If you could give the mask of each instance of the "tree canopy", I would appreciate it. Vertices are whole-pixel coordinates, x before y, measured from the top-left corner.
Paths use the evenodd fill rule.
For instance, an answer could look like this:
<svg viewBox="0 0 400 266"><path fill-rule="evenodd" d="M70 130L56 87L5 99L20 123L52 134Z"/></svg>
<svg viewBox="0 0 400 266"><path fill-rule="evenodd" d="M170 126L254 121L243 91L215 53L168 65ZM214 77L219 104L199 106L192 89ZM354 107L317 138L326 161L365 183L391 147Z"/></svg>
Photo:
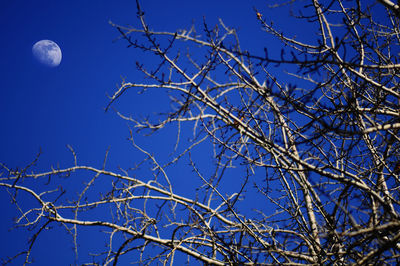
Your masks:
<svg viewBox="0 0 400 266"><path fill-rule="evenodd" d="M79 248L79 233L82 228L102 228L107 246L86 265L116 264L121 260L144 264L200 261L205 264L219 265L266 264L330 264L334 265L400 262L400 190L399 85L400 56L399 5L388 0L374 1L290 1L254 10L252 19L257 21L262 32L281 44L278 53L266 45L259 51L248 51L240 45L240 34L221 20L214 28L204 18L204 23L172 32L158 31L148 24L145 11L137 0L137 26L122 26L111 22L129 48L142 52L135 67L147 78L145 83L123 79L110 98L105 110L112 111L128 122L130 133L129 143L144 155L131 169L107 169L106 160L101 168L79 164L74 150L70 148L75 163L67 168L35 169L35 162L23 168L12 169L3 164L0 186L7 188L21 214L16 223L26 228L35 228L30 246L22 254L28 263L36 237L48 228L49 224L61 224L71 234L77 255ZM169 103L168 112L148 115L144 118L118 110L118 102L132 91L144 94L155 91ZM166 160L159 160L152 151L144 149L136 140L138 133L152 138L162 131L175 131L175 146ZM67 182L77 182L72 176L91 176L78 192L44 184L51 179L60 178ZM288 34L268 18L268 12L287 12L293 25ZM180 170L192 186L187 194L176 191ZM34 199L34 203L18 204L27 195ZM43 186L32 185L32 180L42 180ZM307 25L306 30L295 25ZM261 36L254 36L255 43Z"/></svg>

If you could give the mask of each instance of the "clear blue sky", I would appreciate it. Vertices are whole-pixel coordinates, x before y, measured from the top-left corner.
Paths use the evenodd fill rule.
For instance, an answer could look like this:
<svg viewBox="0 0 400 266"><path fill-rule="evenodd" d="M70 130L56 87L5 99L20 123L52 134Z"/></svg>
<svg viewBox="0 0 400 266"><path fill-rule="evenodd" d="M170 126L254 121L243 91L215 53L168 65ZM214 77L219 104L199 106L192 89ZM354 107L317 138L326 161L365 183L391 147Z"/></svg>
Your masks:
<svg viewBox="0 0 400 266"><path fill-rule="evenodd" d="M29 161L41 146L45 156L52 154L48 159L57 158L53 153L64 149L65 144L70 144L82 151L91 150L91 154L103 153L107 146L119 143L116 139L126 127L112 112L104 114L104 108L107 103L106 93L112 94L121 77L140 79L135 70L135 62L141 54L133 49L127 49L124 41L113 42L118 35L117 31L108 24L109 20L122 25L137 24L135 5L134 1L96 1L92 0L78 1L26 1L4 1L0 4L1 42L1 59L0 63L1 73L0 85L2 96L0 100L0 114L2 125L0 158L11 163L23 163ZM260 35L259 25L254 16L251 1L245 4L241 1L163 1L147 0L142 4L151 27L161 30L173 30L190 27L192 20L201 25L203 16L210 25L214 26L220 16L228 26L237 26L242 37L242 42L250 46L264 38L250 38L255 31ZM34 59L31 52L32 45L40 39L49 39L55 41L62 48L63 58L59 67L49 68L39 64ZM132 102L133 112L141 112L143 102Z"/></svg>
<svg viewBox="0 0 400 266"><path fill-rule="evenodd" d="M23 166L30 162L41 148L42 155L38 165L38 169L49 169L50 165L72 166L73 160L65 145L73 146L81 163L100 167L106 150L110 146L110 155L109 168L114 169L118 166L128 168L134 159L133 148L127 143L128 131L127 123L118 118L114 112L105 113L104 109L108 102L106 95L114 92L116 84L124 77L132 81L141 81L143 77L135 71L135 62L142 54L132 49L127 49L124 41L114 41L118 36L118 32L108 24L109 19L120 25L137 24L135 1L122 1L80 0L60 1L40 0L34 1L8 0L0 2L0 32L1 36L0 49L1 58L0 63L0 118L1 122L0 141L0 161L11 167ZM186 28L194 21L200 30L203 16L211 26L216 24L218 18L222 18L226 25L238 28L243 48L258 50L261 54L267 38L261 30L253 10L253 6L265 11L266 1L219 0L191 1L178 1L144 0L142 4L151 27L158 30L171 30ZM2 187L0 193L2 219L0 221L0 232L2 236L0 243L0 258L14 254L22 247L26 247L26 235L20 230L8 231L16 214L15 207L10 207L8 194ZM63 233L59 235L44 234L46 249L37 246L33 255L38 265L50 265L73 256L71 239ZM54 40L62 48L63 58L61 64L55 68L49 68L40 64L33 58L31 50L33 44L42 39ZM156 97L136 99L134 94L128 94L120 107L138 116L169 109L168 101ZM160 137L154 142L140 137L141 144L149 150L156 152L164 143ZM278 15L275 19L279 22L283 22L285 18ZM182 180L181 184L188 184L188 180ZM46 247L50 242L51 250ZM55 256L47 256L48 252ZM67 242L59 240L66 238Z"/></svg>

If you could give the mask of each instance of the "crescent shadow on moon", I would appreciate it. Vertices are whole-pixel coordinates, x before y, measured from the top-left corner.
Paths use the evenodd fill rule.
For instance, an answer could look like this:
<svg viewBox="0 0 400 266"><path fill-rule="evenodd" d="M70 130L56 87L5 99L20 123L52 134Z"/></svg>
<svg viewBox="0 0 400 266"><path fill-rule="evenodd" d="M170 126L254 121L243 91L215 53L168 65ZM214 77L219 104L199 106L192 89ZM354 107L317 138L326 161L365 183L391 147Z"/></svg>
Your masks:
<svg viewBox="0 0 400 266"><path fill-rule="evenodd" d="M60 48L54 41L48 40L42 40L35 43L32 48L32 52L35 58L41 63L47 66L52 67L56 67L61 63L62 57L62 53Z"/></svg>

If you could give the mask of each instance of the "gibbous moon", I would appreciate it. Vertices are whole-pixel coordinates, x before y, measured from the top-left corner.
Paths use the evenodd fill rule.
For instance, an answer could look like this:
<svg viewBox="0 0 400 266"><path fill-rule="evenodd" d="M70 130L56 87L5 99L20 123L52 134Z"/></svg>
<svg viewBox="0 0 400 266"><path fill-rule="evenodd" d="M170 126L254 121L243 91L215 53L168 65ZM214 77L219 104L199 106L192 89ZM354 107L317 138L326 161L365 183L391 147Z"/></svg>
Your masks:
<svg viewBox="0 0 400 266"><path fill-rule="evenodd" d="M42 40L35 43L32 48L32 52L35 58L41 63L47 66L51 67L55 67L59 65L61 61L62 57L62 53L60 47L54 42L50 40Z"/></svg>

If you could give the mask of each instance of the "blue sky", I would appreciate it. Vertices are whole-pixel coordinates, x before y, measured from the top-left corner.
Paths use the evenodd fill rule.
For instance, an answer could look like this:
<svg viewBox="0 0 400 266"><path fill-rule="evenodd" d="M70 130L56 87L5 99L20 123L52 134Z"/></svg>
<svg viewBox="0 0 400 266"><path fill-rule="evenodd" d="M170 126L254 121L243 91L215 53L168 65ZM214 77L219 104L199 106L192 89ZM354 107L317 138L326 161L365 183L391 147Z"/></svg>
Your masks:
<svg viewBox="0 0 400 266"><path fill-rule="evenodd" d="M0 65L2 76L0 85L2 92L0 111L3 126L1 159L5 158L10 162L28 162L41 146L44 155L64 149L65 144L70 144L83 150L92 149L94 155L110 145L126 126L112 113L103 113L108 100L106 94L112 94L121 77L138 79L134 64L140 53L132 49L127 49L124 41L114 41L118 36L118 32L108 24L109 20L122 25L137 24L134 1L84 1L38 1L34 2L18 1L8 1L1 4L0 17L2 39L7 41L1 42L1 61ZM235 5L230 1L167 1L144 1L143 6L150 25L159 30L173 30L189 27L192 21L201 25L203 16L210 25L215 25L220 16L227 25L240 27L244 43L251 44L254 40L249 41L252 32L260 32L251 4L242 5L240 0ZM55 41L62 48L63 60L58 68L48 68L36 62L31 53L31 46L40 39L49 39ZM131 107L140 112L142 102L135 102Z"/></svg>
<svg viewBox="0 0 400 266"><path fill-rule="evenodd" d="M106 1L102 0L80 0L58 1L42 0L32 1L8 0L0 2L0 74L0 119L1 123L0 138L0 161L11 168L22 167L31 162L40 150L41 154L36 171L47 171L52 166L68 167L73 165L73 157L65 145L71 145L77 154L79 164L101 167L105 154L109 148L107 170L118 171L119 167L127 170L144 157L129 144L129 124L118 117L113 111L105 112L108 101L107 95L112 95L122 78L136 83L146 82L136 68L134 62L144 60L149 66L154 62L148 57L144 57L140 51L127 47L127 42L118 39L119 32L109 25L109 21L122 25L138 25L135 0ZM280 9L267 10L268 0L226 0L180 1L142 0L142 7L145 12L147 21L152 29L173 31L190 27L193 22L199 32L202 28L203 18L210 27L216 25L220 17L227 26L237 28L242 49L251 51L262 56L267 46L270 56L279 55L281 47L278 42L261 30L253 8L257 8L267 20L271 20L288 34L294 33L299 40L312 40L313 28L298 23L293 24L287 13L282 13ZM33 251L34 265L68 265L74 262L72 237L67 235L63 229L55 225L55 229L41 235ZM0 211L3 216L0 220L0 260L26 249L28 238L36 231L28 232L24 229L9 230L13 225L13 219L20 214L10 203L10 197L5 189L0 188ZM169 99L156 91L145 94L128 92L113 106L137 118L170 110ZM163 162L167 162L174 147L176 130L168 128L150 138L135 134L135 139L139 145L156 156ZM32 46L41 39L53 40L61 47L63 56L61 64L57 67L50 68L37 62L32 55ZM177 193L192 196L198 180L190 169L171 168L169 173ZM79 242L81 249L79 263L88 261L88 252L98 251L105 247L102 239L98 237L98 229L83 229L80 233ZM242 172L227 172L229 178L222 181L226 193L234 193L241 184L231 179L241 178ZM209 164L211 150L202 147L194 157L200 167ZM87 176L77 174L75 183L61 183L73 194L75 188L81 189L81 184L87 180ZM252 207L268 208L264 202L250 202ZM254 176L262 180L266 174L260 170ZM25 208L30 205L29 198L22 200ZM40 185L33 183L34 187L41 191ZM269 70L275 72L274 66Z"/></svg>
<svg viewBox="0 0 400 266"><path fill-rule="evenodd" d="M119 166L126 169L135 159L135 153L126 139L128 135L128 125L112 112L105 113L104 109L108 103L107 94L111 95L122 77L132 81L142 81L142 77L135 69L135 61L139 60L141 55L138 51L126 48L127 44L123 41L115 41L119 33L109 25L108 21L123 25L137 25L135 1L72 0L68 1L7 1L0 3L0 32L2 40L0 44L0 88L1 92L0 103L1 136L0 141L0 161L11 167L23 166L30 162L41 149L42 153L37 169L48 169L52 165L70 166L73 162L72 157L65 145L70 144L77 153L79 161L83 164L100 167L107 149L110 148L109 169L115 169ZM238 28L242 47L262 52L266 41L270 41L261 30L254 13L253 7L265 9L266 1L241 1L237 0L203 1L175 1L147 0L142 3L148 21L153 29L174 31L177 29L188 28L193 21L200 30L203 16L211 26L216 24L218 18L222 18L226 25ZM12 225L12 218L17 215L15 208L10 206L7 193L3 188L0 192L1 205L0 210L3 215L0 226L2 238L0 242L0 258L15 254L21 247L25 247L26 234L20 230L7 231ZM156 112L168 110L168 101L157 97L157 95L145 96L128 94L121 102L119 107L139 117ZM54 69L41 65L33 58L31 50L33 43L43 39L54 40L62 48L63 58L61 64ZM44 234L46 244L53 243L50 252L60 258L68 259L73 255L71 242L58 241L67 236ZM138 137L140 144L147 149L157 153L170 148L161 135L152 139ZM50 251L39 246L35 250L34 257L38 265L54 265L54 257L45 256ZM190 184L190 180L179 180L181 187ZM274 20L284 23L285 17L277 16Z"/></svg>

